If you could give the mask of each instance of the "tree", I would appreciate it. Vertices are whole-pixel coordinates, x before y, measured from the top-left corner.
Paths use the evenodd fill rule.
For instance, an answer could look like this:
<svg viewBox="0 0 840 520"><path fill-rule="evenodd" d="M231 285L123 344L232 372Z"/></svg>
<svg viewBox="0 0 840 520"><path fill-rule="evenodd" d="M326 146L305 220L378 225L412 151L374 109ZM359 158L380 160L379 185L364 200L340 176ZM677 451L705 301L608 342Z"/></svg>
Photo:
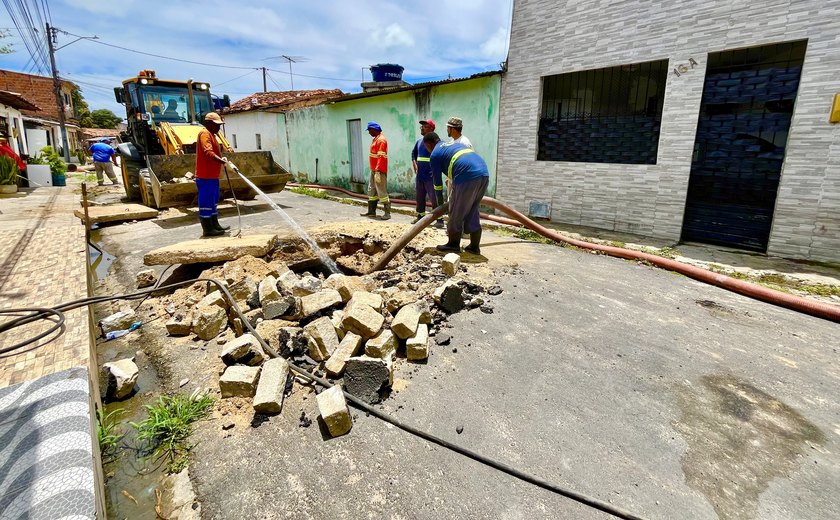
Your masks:
<svg viewBox="0 0 840 520"><path fill-rule="evenodd" d="M89 114L92 121L92 128L114 129L123 120L108 109L98 109L93 111Z"/></svg>
<svg viewBox="0 0 840 520"><path fill-rule="evenodd" d="M9 44L10 45L0 45L0 55L10 54L14 52L13 45ZM0 30L0 42L12 34L6 30Z"/></svg>
<svg viewBox="0 0 840 520"><path fill-rule="evenodd" d="M71 97L76 117L79 121L80 126L84 128L90 128L93 124L90 113L89 106L82 96L81 89L76 86L72 91Z"/></svg>

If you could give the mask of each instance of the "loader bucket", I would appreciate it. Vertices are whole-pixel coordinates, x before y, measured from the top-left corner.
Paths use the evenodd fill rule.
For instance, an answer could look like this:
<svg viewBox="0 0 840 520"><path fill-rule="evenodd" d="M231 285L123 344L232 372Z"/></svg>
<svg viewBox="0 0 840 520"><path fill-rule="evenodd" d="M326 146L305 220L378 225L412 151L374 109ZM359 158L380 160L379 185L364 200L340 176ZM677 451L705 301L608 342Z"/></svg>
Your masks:
<svg viewBox="0 0 840 520"><path fill-rule="evenodd" d="M147 156L148 168L148 179L140 185L145 192L143 199L158 208L163 208L194 203L197 198L197 188L194 180L184 178L187 172L195 172L196 155L192 154L168 155ZM239 152L225 154L251 182L265 193L281 192L292 177L289 173L273 160L271 152L265 151ZM221 198L231 197L231 184L237 199L252 199L257 195L238 175L230 174L230 186L223 170L220 180Z"/></svg>

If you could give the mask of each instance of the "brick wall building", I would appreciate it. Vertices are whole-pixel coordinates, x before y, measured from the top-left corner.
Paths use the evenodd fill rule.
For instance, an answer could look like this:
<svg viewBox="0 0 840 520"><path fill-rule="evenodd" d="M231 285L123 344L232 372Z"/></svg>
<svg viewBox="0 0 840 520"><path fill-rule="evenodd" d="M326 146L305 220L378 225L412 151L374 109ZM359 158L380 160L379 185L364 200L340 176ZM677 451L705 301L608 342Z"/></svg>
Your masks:
<svg viewBox="0 0 840 520"><path fill-rule="evenodd" d="M840 262L840 125L828 123L833 99L840 86L840 0L788 0L760 3L745 0L580 2L541 0L517 0L514 4L508 69L501 89L498 197L524 211L548 205L554 221L678 240L708 242L796 258Z"/></svg>

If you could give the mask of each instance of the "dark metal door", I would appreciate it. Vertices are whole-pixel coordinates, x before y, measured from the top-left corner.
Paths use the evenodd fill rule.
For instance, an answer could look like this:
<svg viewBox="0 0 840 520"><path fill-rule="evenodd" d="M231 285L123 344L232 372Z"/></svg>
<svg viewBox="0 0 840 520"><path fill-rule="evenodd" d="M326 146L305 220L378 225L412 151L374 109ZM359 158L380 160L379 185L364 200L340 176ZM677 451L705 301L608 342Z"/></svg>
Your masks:
<svg viewBox="0 0 840 520"><path fill-rule="evenodd" d="M710 54L701 106L689 183L682 235L683 240L718 244L759 251L766 251L791 119L807 43L800 41Z"/></svg>

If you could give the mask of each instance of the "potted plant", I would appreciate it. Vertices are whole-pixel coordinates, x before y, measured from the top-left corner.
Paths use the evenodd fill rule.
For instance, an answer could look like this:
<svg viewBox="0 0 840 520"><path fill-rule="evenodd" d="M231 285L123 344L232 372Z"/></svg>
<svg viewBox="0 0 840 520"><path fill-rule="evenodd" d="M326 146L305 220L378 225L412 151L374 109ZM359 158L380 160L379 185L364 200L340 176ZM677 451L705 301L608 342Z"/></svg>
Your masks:
<svg viewBox="0 0 840 520"><path fill-rule="evenodd" d="M67 167L60 154L51 147L47 146L42 149L40 153L50 166L52 177L52 182L53 186L66 186L66 175Z"/></svg>
<svg viewBox="0 0 840 520"><path fill-rule="evenodd" d="M27 176L30 187L47 187L52 186L52 176L50 167L48 163L39 153L35 155L31 155L27 160Z"/></svg>
<svg viewBox="0 0 840 520"><path fill-rule="evenodd" d="M19 173L19 169L14 159L4 155L0 155L0 193L17 193L17 181Z"/></svg>

